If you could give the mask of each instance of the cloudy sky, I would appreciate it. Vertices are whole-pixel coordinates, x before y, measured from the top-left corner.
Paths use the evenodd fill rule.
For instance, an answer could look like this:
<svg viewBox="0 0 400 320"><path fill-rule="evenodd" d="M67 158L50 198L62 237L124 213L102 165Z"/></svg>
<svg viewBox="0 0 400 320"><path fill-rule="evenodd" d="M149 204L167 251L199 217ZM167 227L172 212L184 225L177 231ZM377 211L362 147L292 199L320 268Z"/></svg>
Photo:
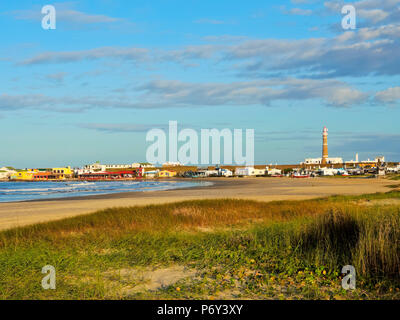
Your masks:
<svg viewBox="0 0 400 320"><path fill-rule="evenodd" d="M77 166L96 161L119 163L145 161L146 147L145 135L149 129L166 127L169 120L177 120L179 128L255 129L255 163L297 163L307 157L319 157L321 152L321 131L325 124L329 130L329 156L339 156L350 161L358 151L361 160L383 154L391 161L400 161L399 101L400 97L400 0L366 0L350 2L356 9L358 27L354 30L344 30L341 25L343 1L323 1L303 0L281 1L183 0L121 1L115 0L63 2L25 1L0 1L1 42L0 47L0 166L35 167L70 165ZM51 3L56 9L56 30L43 30L41 7Z"/></svg>

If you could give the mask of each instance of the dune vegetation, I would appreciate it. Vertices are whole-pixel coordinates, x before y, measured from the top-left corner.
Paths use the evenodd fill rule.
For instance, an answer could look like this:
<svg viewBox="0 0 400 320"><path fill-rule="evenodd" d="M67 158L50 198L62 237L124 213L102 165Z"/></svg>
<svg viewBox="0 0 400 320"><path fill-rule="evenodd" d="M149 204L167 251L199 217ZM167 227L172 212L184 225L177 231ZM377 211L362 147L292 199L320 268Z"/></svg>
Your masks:
<svg viewBox="0 0 400 320"><path fill-rule="evenodd" d="M4 231L0 233L0 299L400 299L400 192L395 190L390 192L359 196L337 196L314 200L263 202L230 199L189 201L170 204L108 209L91 214ZM353 265L356 270L356 289L345 291L341 285L341 270L344 265ZM50 264L56 268L56 290L43 290L41 268Z"/></svg>

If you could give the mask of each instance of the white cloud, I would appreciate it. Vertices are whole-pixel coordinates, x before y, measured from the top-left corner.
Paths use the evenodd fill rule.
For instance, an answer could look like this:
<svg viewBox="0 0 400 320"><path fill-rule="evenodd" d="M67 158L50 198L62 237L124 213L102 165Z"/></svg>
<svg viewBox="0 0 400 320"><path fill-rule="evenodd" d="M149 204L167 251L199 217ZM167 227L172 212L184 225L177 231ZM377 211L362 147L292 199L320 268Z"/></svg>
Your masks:
<svg viewBox="0 0 400 320"><path fill-rule="evenodd" d="M310 9L294 8L293 8L289 10L288 13L294 15L299 15L308 16L312 14L312 10Z"/></svg>
<svg viewBox="0 0 400 320"><path fill-rule="evenodd" d="M277 79L224 83L191 83L178 81L164 80L153 81L138 88L145 91L141 99L149 101L163 101L163 105L174 106L210 106L229 105L234 106L263 105L267 105L274 101L283 100L306 100L319 99L330 105L343 107L348 106L365 101L368 97L366 94L350 87L345 83L334 80L319 80L287 78L285 79Z"/></svg>
<svg viewBox="0 0 400 320"><path fill-rule="evenodd" d="M95 14L87 13L77 10L74 3L52 3L56 10L57 26L61 23L65 23L71 25L77 26L81 25L104 24L110 24L120 22L127 22L122 18L112 17L107 15L101 14ZM31 9L23 10L16 10L9 12L15 19L22 20L39 21L43 18L43 14L41 12L41 6L35 5Z"/></svg>
<svg viewBox="0 0 400 320"><path fill-rule="evenodd" d="M375 99L380 102L388 103L392 103L400 100L400 87L398 86L396 87L392 87L385 90L381 91L376 94Z"/></svg>
<svg viewBox="0 0 400 320"><path fill-rule="evenodd" d="M350 4L354 6L358 17L365 20L367 22L363 25L370 24L378 24L387 23L400 22L400 0L363 0L350 3L340 0L336 0L334 1L328 1L324 2L324 6L330 13L335 14L340 14L342 7L346 4Z"/></svg>
<svg viewBox="0 0 400 320"><path fill-rule="evenodd" d="M105 58L116 58L133 61L146 59L148 53L148 49L139 48L103 47L93 49L77 51L53 52L45 52L23 61L18 64L23 65L29 65L51 63L55 63L78 62L84 60L95 60Z"/></svg>
<svg viewBox="0 0 400 320"><path fill-rule="evenodd" d="M389 15L389 13L384 11L380 9L373 9L371 10L361 9L356 12L360 15L360 16L375 23L382 21L388 17Z"/></svg>
<svg viewBox="0 0 400 320"><path fill-rule="evenodd" d="M58 73L54 73L46 75L46 78L53 81L58 82L60 83L64 81L64 79L67 74L66 72L56 72Z"/></svg>
<svg viewBox="0 0 400 320"><path fill-rule="evenodd" d="M392 24L388 24L390 25L386 25L373 28L361 28L356 31L358 32L353 32L353 34L357 37L362 40L368 40L380 38L385 37L383 38L393 39L400 38L400 25Z"/></svg>
<svg viewBox="0 0 400 320"><path fill-rule="evenodd" d="M276 101L303 101L316 99L326 104L338 107L344 107L364 102L369 96L351 87L346 83L334 80L321 80L286 78L277 79L222 83L197 83L172 80L156 80L137 87L132 92L133 96L122 95L104 96L81 96L53 97L42 95L29 94L23 95L16 95L0 94L0 110L9 110L24 109L43 110L57 112L77 112L95 108L155 109L154 108L222 106L234 106L247 107L253 105L268 105Z"/></svg>
<svg viewBox="0 0 400 320"><path fill-rule="evenodd" d="M211 19L206 18L202 18L202 19L195 20L194 23L201 24L208 24L217 25L223 24L227 23L221 20Z"/></svg>
<svg viewBox="0 0 400 320"><path fill-rule="evenodd" d="M380 30L374 34L373 30L362 30L360 35L349 32L344 33L333 39L323 38L315 38L296 40L278 40L274 39L250 40L228 48L225 59L230 60L240 61L239 72L244 76L268 77L276 73L282 74L288 72L292 74L303 74L309 77L317 77L322 78L327 77L348 76L357 77L371 75L395 75L400 73L400 65L397 58L400 54L400 43L392 39L396 34L394 30ZM361 37L369 39L365 42ZM383 38L371 39L379 36Z"/></svg>
<svg viewBox="0 0 400 320"><path fill-rule="evenodd" d="M165 126L165 124L163 125L146 125L142 124L120 123L113 123L115 124L107 123L88 123L86 124L82 124L78 125L79 127L94 130L110 133L125 132L145 132L155 127L159 128Z"/></svg>

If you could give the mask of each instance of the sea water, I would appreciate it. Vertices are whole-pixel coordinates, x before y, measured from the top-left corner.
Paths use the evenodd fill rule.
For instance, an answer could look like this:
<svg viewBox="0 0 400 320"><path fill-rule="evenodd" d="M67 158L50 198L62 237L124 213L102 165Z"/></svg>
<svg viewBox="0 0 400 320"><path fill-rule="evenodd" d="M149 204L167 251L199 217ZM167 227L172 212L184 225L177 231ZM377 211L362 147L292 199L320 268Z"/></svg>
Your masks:
<svg viewBox="0 0 400 320"><path fill-rule="evenodd" d="M166 190L180 188L187 188L197 186L203 186L210 185L210 182L176 181L143 181L138 181L76 181L54 182L43 181L41 182L0 182L0 202L9 202L30 200L62 198L69 197L128 192Z"/></svg>

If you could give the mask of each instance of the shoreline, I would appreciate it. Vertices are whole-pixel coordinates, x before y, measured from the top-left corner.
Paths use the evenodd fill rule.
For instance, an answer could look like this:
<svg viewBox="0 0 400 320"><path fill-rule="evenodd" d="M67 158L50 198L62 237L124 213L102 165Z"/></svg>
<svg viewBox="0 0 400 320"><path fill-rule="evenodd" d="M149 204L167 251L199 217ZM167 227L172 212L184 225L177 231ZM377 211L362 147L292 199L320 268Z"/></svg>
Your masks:
<svg viewBox="0 0 400 320"><path fill-rule="evenodd" d="M193 190L205 188L212 189L219 189L219 187L224 187L230 185L229 182L235 181L236 182L241 181L241 185L251 184L253 179L287 179L294 180L289 177L209 177L205 178L190 179L186 178L175 178L153 179L131 180L107 180L85 181L87 182L106 182L143 181L166 182L190 182L200 184L197 186L181 187L162 190L151 190L145 191L141 190L137 191L132 191L96 194L91 195L73 196L54 198L35 199L0 202L0 204L31 203L36 202L54 202L66 200L84 200L107 199L132 198L137 193L141 194L151 192L164 192L174 190L184 190L189 189ZM347 177L343 179L361 180L371 178L369 177ZM56 181L50 181L53 182L68 182L83 181L85 180L60 180ZM325 179L329 179L329 177L315 177L304 180ZM201 182L211 182L211 185L205 185L201 186ZM37 183L46 182L48 181L30 181L28 182ZM0 182L14 182L16 181L3 180L5 181L0 180ZM25 181L17 181L21 183Z"/></svg>
<svg viewBox="0 0 400 320"><path fill-rule="evenodd" d="M191 186L185 187L173 188L162 190L151 190L145 191L141 190L137 191L115 192L113 193L102 193L90 195L74 196L51 198L36 199L24 200L10 201L0 202L0 204L26 203L39 202L48 202L67 200L80 200L103 199L128 198L137 193L142 193L158 191L160 192L164 191L175 190L180 190L198 188L210 187L213 185L203 186ZM169 179L157 180L141 180L144 181L149 181L172 182L183 182L175 179ZM201 182L209 182L202 179L202 181L185 181L188 182L192 182L197 184L201 184ZM130 180L120 180L116 181L112 181L115 182L132 181ZM110 182L105 180L100 181L94 181L97 182ZM33 181L32 183L43 182L41 181ZM65 182L63 181L56 181L59 182ZM87 182L93 182L92 180ZM212 182L213 184L216 182Z"/></svg>
<svg viewBox="0 0 400 320"><path fill-rule="evenodd" d="M191 200L214 199L245 199L265 202L283 200L302 200L325 197L332 195L355 195L391 191L387 186L394 182L386 179L336 179L314 178L307 179L275 178L250 178L203 178L202 182L210 182L214 184L207 186L196 186L164 190L128 192L52 199L42 199L13 202L0 202L0 230L32 224L51 221L91 213L113 207L144 206L143 205L161 204Z"/></svg>

